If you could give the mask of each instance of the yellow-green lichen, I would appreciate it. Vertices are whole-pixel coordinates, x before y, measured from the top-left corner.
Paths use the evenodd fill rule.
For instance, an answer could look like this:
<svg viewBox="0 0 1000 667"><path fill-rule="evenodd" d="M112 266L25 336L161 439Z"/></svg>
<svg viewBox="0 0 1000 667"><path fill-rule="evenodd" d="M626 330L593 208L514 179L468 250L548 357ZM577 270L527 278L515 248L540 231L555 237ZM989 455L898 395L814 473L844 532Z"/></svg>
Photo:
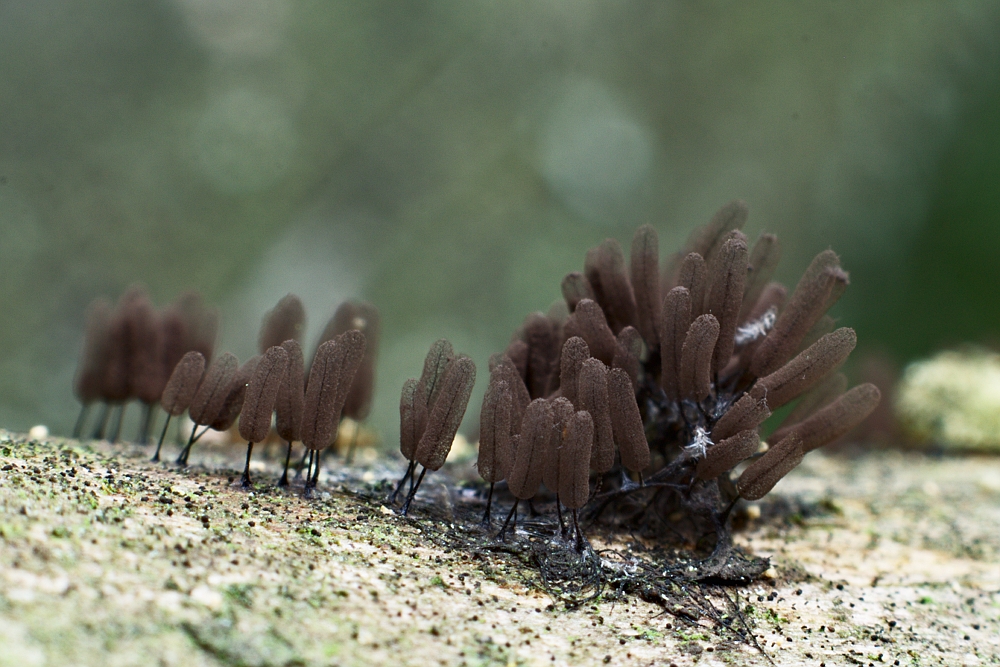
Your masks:
<svg viewBox="0 0 1000 667"><path fill-rule="evenodd" d="M1000 451L1000 355L979 349L943 352L930 359L914 363L907 367L898 388L896 404L896 414L905 431L915 440L952 449Z"/></svg>

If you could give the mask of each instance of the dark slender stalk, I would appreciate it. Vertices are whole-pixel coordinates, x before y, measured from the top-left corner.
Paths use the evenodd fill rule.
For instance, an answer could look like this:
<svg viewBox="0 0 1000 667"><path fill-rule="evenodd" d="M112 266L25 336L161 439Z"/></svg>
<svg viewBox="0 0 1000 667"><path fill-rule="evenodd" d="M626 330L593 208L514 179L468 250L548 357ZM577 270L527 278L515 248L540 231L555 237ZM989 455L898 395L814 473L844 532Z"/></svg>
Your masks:
<svg viewBox="0 0 1000 667"><path fill-rule="evenodd" d="M122 403L118 410L115 426L109 439L113 444L118 442L119 440L121 428L123 421L124 413L127 405L126 403Z"/></svg>
<svg viewBox="0 0 1000 667"><path fill-rule="evenodd" d="M309 450L309 457L306 469L304 492L307 497L310 495L311 491L315 487L318 478L319 456L320 452L316 450Z"/></svg>
<svg viewBox="0 0 1000 667"><path fill-rule="evenodd" d="M718 520L718 524L723 527L724 527L728 519L730 514L739 500L741 499L738 495L729 505L719 517Z"/></svg>
<svg viewBox="0 0 1000 667"><path fill-rule="evenodd" d="M312 450L307 447L304 452L302 458L298 464L296 470L295 479L297 480L301 478L303 469L305 467L307 458L311 456ZM307 478L308 480L308 473Z"/></svg>
<svg viewBox="0 0 1000 667"><path fill-rule="evenodd" d="M322 451L315 451L314 462L314 467L312 477L310 483L310 488L317 488L320 470L322 463Z"/></svg>
<svg viewBox="0 0 1000 667"><path fill-rule="evenodd" d="M168 413L167 418L164 424L159 440L155 453L151 460L154 462L158 462L160 459L160 453L165 436L172 416Z"/></svg>
<svg viewBox="0 0 1000 667"><path fill-rule="evenodd" d="M407 480L411 478L412 474L415 469L416 463L415 461L410 461L404 475L398 483L394 491L389 498L389 503L394 504L399 493L402 487Z"/></svg>
<svg viewBox="0 0 1000 667"><path fill-rule="evenodd" d="M415 472L415 468L418 463L414 460L411 465L413 466L413 473L411 473L409 480L408 495L413 494L414 492L414 483L416 478L414 474Z"/></svg>
<svg viewBox="0 0 1000 667"><path fill-rule="evenodd" d="M504 540L506 535L506 531L513 517L512 529L516 531L516 511L520 501L519 499L515 498L515 501L508 515L507 516L501 529L495 539Z"/></svg>
<svg viewBox="0 0 1000 667"><path fill-rule="evenodd" d="M578 519L578 510L574 508L572 513L576 536L576 548L577 552L583 552L585 542L583 538Z"/></svg>
<svg viewBox="0 0 1000 667"><path fill-rule="evenodd" d="M79 415L72 432L72 438L79 438L82 432L84 424L89 412L90 404L83 404L81 408Z"/></svg>
<svg viewBox="0 0 1000 667"><path fill-rule="evenodd" d="M583 507L586 511L585 520L596 520L612 502L627 495L640 487L635 485L630 489L615 489L600 496L601 478L598 476L594 491L588 500L587 506ZM665 475L664 472L678 472L679 468L671 465L657 472L648 482L644 482L643 487L650 488L670 489L675 492L689 494L695 480L682 484L660 481L671 478L671 475ZM600 503L597 507L589 507L594 500Z"/></svg>
<svg viewBox="0 0 1000 667"><path fill-rule="evenodd" d="M187 443L179 455L176 461L177 465L187 466L188 456L192 446L196 439L195 434L198 426L197 424L193 424L192 430Z"/></svg>
<svg viewBox="0 0 1000 667"><path fill-rule="evenodd" d="M488 495L487 503L482 523L488 531L491 527L491 506L495 483L491 482Z"/></svg>
<svg viewBox="0 0 1000 667"><path fill-rule="evenodd" d="M109 403L105 403L103 407L93 432L91 438L95 440L101 440L104 436L107 423L109 418L111 407Z"/></svg>
<svg viewBox="0 0 1000 667"><path fill-rule="evenodd" d="M566 527L564 523L563 515L558 493L557 493L556 497L557 515L560 528L560 536L565 537L567 532Z"/></svg>
<svg viewBox="0 0 1000 667"><path fill-rule="evenodd" d="M404 516L407 515L410 505L427 471L427 467L422 467L422 470L417 480L415 485L408 494L401 511Z"/></svg>
<svg viewBox="0 0 1000 667"><path fill-rule="evenodd" d="M241 483L242 488L247 489L253 488L252 486L249 467L254 443L249 442L247 448L246 462L244 471L242 476Z"/></svg>
<svg viewBox="0 0 1000 667"><path fill-rule="evenodd" d="M619 492L628 492L640 488L640 484L633 481L630 477L626 469L621 468L622 480ZM641 472L640 477L641 479Z"/></svg>
<svg viewBox="0 0 1000 667"><path fill-rule="evenodd" d="M288 445L287 449L286 460L284 466L283 474L278 483L278 487L283 487L288 486L288 472L290 461L291 454L292 450L292 442L288 441Z"/></svg>

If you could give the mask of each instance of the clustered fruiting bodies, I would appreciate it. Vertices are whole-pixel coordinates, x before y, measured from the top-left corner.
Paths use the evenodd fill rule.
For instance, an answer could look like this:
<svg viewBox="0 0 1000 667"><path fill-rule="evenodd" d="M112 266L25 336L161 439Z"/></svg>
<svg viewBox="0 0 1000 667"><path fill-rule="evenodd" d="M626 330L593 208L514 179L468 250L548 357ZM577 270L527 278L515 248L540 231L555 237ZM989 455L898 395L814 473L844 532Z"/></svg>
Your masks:
<svg viewBox="0 0 1000 667"><path fill-rule="evenodd" d="M391 497L390 502L394 502L405 481L410 478L411 484L402 509L405 514L427 470L439 470L444 464L465 413L475 381L476 367L467 355L455 355L451 343L442 339L433 344L425 360L423 371L419 379L409 379L404 383L400 406L401 430L400 450L410 464ZM413 483L417 463L422 466L422 471Z"/></svg>
<svg viewBox="0 0 1000 667"><path fill-rule="evenodd" d="M656 231L647 224L635 232L629 263L617 241L609 239L587 253L583 272L569 273L561 284L569 315L529 314L504 353L491 358L489 383L480 414L479 473L490 486L484 523L489 523L494 484L504 480L515 501L507 520L516 519L517 502L534 498L544 483L559 509L570 508L574 515L599 493L600 501L593 504L595 514L616 500L635 493L643 496L641 511L704 510L703 498L713 498L712 517L717 526L721 501L760 499L809 452L843 435L866 417L879 402L879 391L868 383L845 392L846 380L836 371L856 345L853 329L833 329L834 321L825 314L847 287L848 276L831 250L817 255L789 297L784 286L770 280L780 254L776 237L764 233L752 247L740 229L748 218L745 204L736 201L722 208L661 271ZM418 411L427 409L417 395L434 375L425 364L424 376L405 385L401 407L403 454L411 460ZM761 453L760 425L776 410L796 399L800 401L770 438L772 446ZM748 458L751 462L732 484L729 473Z"/></svg>
<svg viewBox="0 0 1000 667"><path fill-rule="evenodd" d="M103 402L105 406L94 428L93 437L103 439L112 407L117 407L117 417L109 439L116 441L119 435L125 404L132 399L139 399L146 407L138 441L147 442L152 423L155 404L159 402L172 371L187 351L197 351L205 358L211 357L219 319L215 311L207 309L198 293L185 293L174 303L160 311L156 310L142 287L132 287L123 295L115 306L103 299L95 300L88 309L84 346L74 384L74 392L83 405L73 433L76 438L82 433L89 408L94 402Z"/></svg>
<svg viewBox="0 0 1000 667"><path fill-rule="evenodd" d="M280 485L287 485L292 442L302 440L309 456L306 489L316 486L320 468L320 453L334 442L342 414L358 421L367 416L371 404L379 323L378 311L368 303L346 302L337 309L320 338L307 376L300 341L307 316L299 298L287 294L264 318L258 340L260 354L242 363L227 351L209 363L218 319L205 309L196 295L187 295L158 317L141 289L135 288L123 296L116 311L101 299L91 306L83 354L76 382L76 393L86 407L95 400L118 403L137 396L149 406L143 433L151 426L152 407L158 401L168 415L153 460L158 460L170 419L187 411L194 427L176 462L186 466L193 444L209 429L225 431L239 420L239 434L249 442L242 484L250 487L249 465L254 444L267 438L275 412L277 434L289 444ZM102 437L106 414L95 437Z"/></svg>

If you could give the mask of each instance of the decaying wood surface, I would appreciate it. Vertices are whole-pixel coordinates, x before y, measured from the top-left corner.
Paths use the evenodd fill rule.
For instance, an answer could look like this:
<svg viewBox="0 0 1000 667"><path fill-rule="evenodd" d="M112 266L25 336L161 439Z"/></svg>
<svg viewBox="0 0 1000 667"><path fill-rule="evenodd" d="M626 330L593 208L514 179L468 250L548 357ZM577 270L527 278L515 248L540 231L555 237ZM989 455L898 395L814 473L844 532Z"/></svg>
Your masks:
<svg viewBox="0 0 1000 667"><path fill-rule="evenodd" d="M430 534L449 527L420 515L420 503L450 503L457 492L441 474L429 475L410 519L352 491L352 485L334 474L311 499L302 499L300 489L276 490L277 468L258 469L256 493L237 489L239 461L212 454L188 470L150 463L145 449L54 439L40 443L0 431L0 666L73 665L604 665L800 665L1000 665L1000 459L930 457L881 451L856 458L831 458L817 452L744 516L753 517L735 539L748 552L773 559L767 579L731 589L768 658L752 647L719 636L707 625L686 623L652 604L632 599L602 600L571 610L546 595L533 569L511 560L448 550ZM352 470L358 484L401 473L401 463Z"/></svg>

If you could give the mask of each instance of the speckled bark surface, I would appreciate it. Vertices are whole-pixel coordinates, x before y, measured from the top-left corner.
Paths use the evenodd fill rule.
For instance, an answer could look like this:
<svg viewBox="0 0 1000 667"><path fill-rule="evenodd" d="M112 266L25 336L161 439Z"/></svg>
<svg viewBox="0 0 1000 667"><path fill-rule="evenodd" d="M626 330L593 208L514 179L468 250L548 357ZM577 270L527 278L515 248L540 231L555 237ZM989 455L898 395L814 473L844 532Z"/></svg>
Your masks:
<svg viewBox="0 0 1000 667"><path fill-rule="evenodd" d="M568 611L543 592L533 571L512 559L490 558L444 549L431 534L444 528L437 519L408 519L350 492L334 478L312 500L273 489L274 471L257 470L258 488L251 495L231 485L239 464L216 457L185 471L149 463L145 450L59 440L37 443L11 434L0 436L0 666L69 665L551 665L766 665L769 660L751 647L724 640L707 627L679 622L655 605L635 600L601 601ZM771 577L734 590L760 642L777 665L1000 665L1000 460L985 458L931 460L915 454L873 453L859 459L834 459L815 452L759 506L761 514L737 535L737 542L756 555L773 556ZM448 498L443 476L429 476L424 502Z"/></svg>

